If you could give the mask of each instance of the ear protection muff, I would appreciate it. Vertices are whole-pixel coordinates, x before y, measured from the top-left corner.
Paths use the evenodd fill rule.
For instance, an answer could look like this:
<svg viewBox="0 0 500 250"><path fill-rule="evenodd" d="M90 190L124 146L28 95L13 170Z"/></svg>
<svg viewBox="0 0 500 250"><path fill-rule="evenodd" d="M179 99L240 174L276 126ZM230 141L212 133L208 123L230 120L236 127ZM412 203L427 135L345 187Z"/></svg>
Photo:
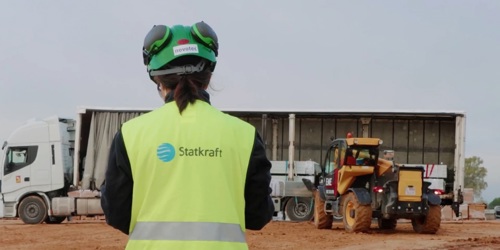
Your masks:
<svg viewBox="0 0 500 250"><path fill-rule="evenodd" d="M218 56L218 40L217 36L215 32L209 25L202 21L195 24L191 27L191 33L194 38L195 39L202 44L213 50L215 54L215 56Z"/></svg>
<svg viewBox="0 0 500 250"><path fill-rule="evenodd" d="M148 65L151 57L160 51L167 46L172 38L172 33L169 27L164 25L154 25L153 27L146 36L144 40L143 51L143 60L145 65Z"/></svg>

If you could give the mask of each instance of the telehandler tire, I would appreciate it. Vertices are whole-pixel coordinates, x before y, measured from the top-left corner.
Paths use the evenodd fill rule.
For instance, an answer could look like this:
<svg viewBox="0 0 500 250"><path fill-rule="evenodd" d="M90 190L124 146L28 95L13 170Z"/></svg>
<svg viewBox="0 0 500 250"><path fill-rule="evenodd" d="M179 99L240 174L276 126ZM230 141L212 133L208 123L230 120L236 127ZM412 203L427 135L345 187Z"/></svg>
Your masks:
<svg viewBox="0 0 500 250"><path fill-rule="evenodd" d="M425 217L415 218L410 221L412 221L412 225L415 232L425 234L435 234L438 230L440 226L441 218L441 207L438 205L430 205L428 215Z"/></svg>
<svg viewBox="0 0 500 250"><path fill-rule="evenodd" d="M355 195L351 192L342 196L343 221L344 227L347 232L365 232L369 230L371 225L372 217L372 210L370 205L360 205Z"/></svg>
<svg viewBox="0 0 500 250"><path fill-rule="evenodd" d="M397 219L390 219L378 218L378 225L379 229L387 229L392 230L396 228L397 223Z"/></svg>
<svg viewBox="0 0 500 250"><path fill-rule="evenodd" d="M37 196L33 195L24 198L20 203L18 209L18 214L22 221L27 224L38 224L43 223L48 215L47 207L45 203L42 198Z"/></svg>
<svg viewBox="0 0 500 250"><path fill-rule="evenodd" d="M332 227L333 219L332 215L327 215L325 211L325 203L326 202L321 199L320 194L318 190L314 190L314 224L317 229L331 229Z"/></svg>

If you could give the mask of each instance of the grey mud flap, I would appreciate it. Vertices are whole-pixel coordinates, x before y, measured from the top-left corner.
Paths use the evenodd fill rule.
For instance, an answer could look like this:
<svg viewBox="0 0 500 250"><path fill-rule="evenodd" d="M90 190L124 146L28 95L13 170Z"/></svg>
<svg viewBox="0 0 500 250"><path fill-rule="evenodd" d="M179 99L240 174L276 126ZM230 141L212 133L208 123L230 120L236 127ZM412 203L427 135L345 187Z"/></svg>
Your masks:
<svg viewBox="0 0 500 250"><path fill-rule="evenodd" d="M353 192L357 199L360 205L370 205L371 203L371 196L367 189L361 188L350 188L349 190Z"/></svg>

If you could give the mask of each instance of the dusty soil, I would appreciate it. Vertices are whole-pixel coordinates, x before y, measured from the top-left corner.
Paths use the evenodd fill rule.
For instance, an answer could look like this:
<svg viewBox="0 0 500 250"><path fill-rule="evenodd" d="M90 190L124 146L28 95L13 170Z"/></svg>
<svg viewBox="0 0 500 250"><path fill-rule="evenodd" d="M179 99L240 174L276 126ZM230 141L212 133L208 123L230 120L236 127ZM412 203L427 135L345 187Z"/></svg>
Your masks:
<svg viewBox="0 0 500 250"><path fill-rule="evenodd" d="M500 220L495 221L484 221L442 222L440 230L434 235L422 235L414 233L410 223L400 220L395 231L383 231L376 229L376 224L372 224L372 229L367 233L346 233L340 222L335 222L332 230L318 230L309 222L298 223L273 221L260 231L248 231L247 236L249 247L254 250L275 249L285 249L289 250L306 249L406 249L500 249ZM126 236L106 225L103 220L75 220L57 225L25 225L19 220L0 220L0 249L123 249L127 240Z"/></svg>

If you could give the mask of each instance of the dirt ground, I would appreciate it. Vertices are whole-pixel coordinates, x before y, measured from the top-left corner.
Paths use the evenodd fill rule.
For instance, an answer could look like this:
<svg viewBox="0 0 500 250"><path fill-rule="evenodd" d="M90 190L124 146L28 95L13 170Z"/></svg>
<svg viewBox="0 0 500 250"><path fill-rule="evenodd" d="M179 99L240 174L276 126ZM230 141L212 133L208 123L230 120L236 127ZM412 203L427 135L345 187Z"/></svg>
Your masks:
<svg viewBox="0 0 500 250"><path fill-rule="evenodd" d="M400 220L395 231L383 231L376 229L376 224L372 224L372 229L367 233L346 233L340 222L334 222L334 228L330 230L319 230L314 228L310 222L295 223L291 222L273 221L260 231L248 231L246 236L251 250L280 249L294 250L299 249L315 250L330 249L452 249L500 249L500 220L495 221L464 221L442 222L440 230L434 235L422 235L414 233L410 223ZM25 225L19 220L0 220L0 249L123 249L127 240L126 236L106 225L103 220L75 220L57 225L42 224L38 225Z"/></svg>

